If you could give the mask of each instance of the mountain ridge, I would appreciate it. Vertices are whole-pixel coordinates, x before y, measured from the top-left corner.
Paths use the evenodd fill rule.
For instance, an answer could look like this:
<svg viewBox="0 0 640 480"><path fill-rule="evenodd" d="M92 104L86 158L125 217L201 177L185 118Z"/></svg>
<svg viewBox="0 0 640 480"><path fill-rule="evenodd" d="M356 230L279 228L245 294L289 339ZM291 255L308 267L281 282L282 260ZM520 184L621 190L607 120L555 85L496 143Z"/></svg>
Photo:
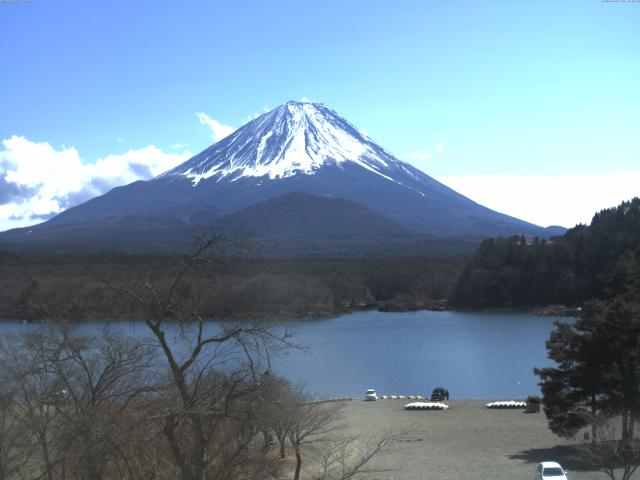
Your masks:
<svg viewBox="0 0 640 480"><path fill-rule="evenodd" d="M297 173L310 174L328 162L337 165L347 162L353 162L389 180L395 181L382 171L399 162L395 157L374 142L369 137L324 104L289 101L239 128L230 135L183 163L159 176L182 175L192 179L195 185L201 180L218 174L221 178L260 177L267 176L271 179L292 177ZM229 154L230 146L234 151Z"/></svg>
<svg viewBox="0 0 640 480"><path fill-rule="evenodd" d="M113 189L107 193L67 210L43 224L0 234L0 243L7 238L19 238L28 243L47 236L47 231L68 229L71 234L78 225L94 224L102 219L121 219L122 236L128 231L122 226L125 218L153 219L159 226L164 222L178 222L193 226L215 223L217 219L270 199L297 192L319 197L334 197L357 203L396 224L410 234L446 237L472 237L505 236L515 234L544 237L558 233L489 209L458 193L407 163L398 159L324 104L289 102L249 122L224 139L214 144L180 165L148 181L139 181ZM274 223L272 236L278 236L278 229ZM115 238L119 233L115 229L108 234Z"/></svg>

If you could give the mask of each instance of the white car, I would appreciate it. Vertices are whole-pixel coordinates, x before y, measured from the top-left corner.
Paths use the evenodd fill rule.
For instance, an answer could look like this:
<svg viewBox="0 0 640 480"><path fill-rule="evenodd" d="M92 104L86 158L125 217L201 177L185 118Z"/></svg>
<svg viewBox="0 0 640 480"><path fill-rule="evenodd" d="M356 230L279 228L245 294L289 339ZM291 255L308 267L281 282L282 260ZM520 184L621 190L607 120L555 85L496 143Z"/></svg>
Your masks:
<svg viewBox="0 0 640 480"><path fill-rule="evenodd" d="M542 462L537 465L535 480L568 480L566 475L566 471L556 462Z"/></svg>
<svg viewBox="0 0 640 480"><path fill-rule="evenodd" d="M365 393L364 401L376 401L378 398L375 389L367 389Z"/></svg>

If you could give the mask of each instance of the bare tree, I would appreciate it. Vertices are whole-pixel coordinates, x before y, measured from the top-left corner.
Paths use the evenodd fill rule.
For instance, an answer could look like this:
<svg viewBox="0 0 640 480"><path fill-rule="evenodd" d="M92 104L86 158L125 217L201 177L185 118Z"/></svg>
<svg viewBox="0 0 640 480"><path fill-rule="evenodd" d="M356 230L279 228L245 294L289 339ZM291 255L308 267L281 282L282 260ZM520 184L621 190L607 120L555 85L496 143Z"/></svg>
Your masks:
<svg viewBox="0 0 640 480"><path fill-rule="evenodd" d="M61 385L40 358L31 348L35 345L32 338L29 342L26 335L4 337L0 349L0 370L2 377L2 384L12 390L13 400L13 421L27 444L18 450L20 455L33 456L30 466L35 474L41 467L41 471L37 476L50 480L54 479L54 470L58 460L57 453L52 444L53 431L58 427L58 413L53 404L59 399L58 393L62 391Z"/></svg>
<svg viewBox="0 0 640 480"><path fill-rule="evenodd" d="M16 395L15 421L21 425L23 435L39 448L40 462L32 462L30 468L35 471L39 466L43 472L37 476L50 480L57 478L97 479L111 477L120 467L128 462L128 435L121 435L122 429L131 430L134 423L133 402L154 390L149 381L154 355L150 347L134 340L106 331L100 337L89 337L78 335L67 329L56 331L29 333L5 343L0 355L3 375L12 387ZM137 478L128 471L126 478Z"/></svg>
<svg viewBox="0 0 640 480"><path fill-rule="evenodd" d="M21 429L15 417L16 403L12 391L0 391L0 480L6 480L12 478L24 470L30 459L31 449L28 442L25 444Z"/></svg>
<svg viewBox="0 0 640 480"><path fill-rule="evenodd" d="M337 423L341 416L342 405L338 403L325 403L304 401L305 399L302 395L298 395L296 403L288 405L290 418L290 422L287 428L288 432L288 437L295 452L296 460L296 465L294 473L294 480L299 480L303 459L302 451L304 447L316 443L328 441L331 434L334 434L338 426Z"/></svg>
<svg viewBox="0 0 640 480"><path fill-rule="evenodd" d="M288 438L286 432L286 426L289 422L290 417L286 408L287 403L287 399L293 390L289 382L285 379L270 373L262 377L262 385L257 395L254 396L253 408L256 421L256 427L262 436L263 448L267 453L274 442L273 438L274 434L280 447L280 458L285 458L285 446Z"/></svg>
<svg viewBox="0 0 640 480"><path fill-rule="evenodd" d="M294 389L287 380L272 375L266 384L264 395L264 403L266 407L262 421L262 428L265 435L274 435L278 443L279 456L282 460L286 455L286 446L295 415L297 405L301 400L299 392Z"/></svg>
<svg viewBox="0 0 640 480"><path fill-rule="evenodd" d="M207 260L207 252L219 242L216 238L204 243L185 263L184 267L170 284L164 287L155 285L148 273L138 284L120 290L140 306L144 313L144 321L161 351L168 371L163 400L159 405L162 431L178 473L183 480L203 480L207 478L230 478L234 472L246 468L253 439L256 433L255 416L251 408L252 400L259 396L263 388L263 377L269 374L271 352L285 345L284 334L279 335L261 323L247 325L238 323L207 325L194 306L189 304L188 291L183 290L183 281L195 264Z"/></svg>
<svg viewBox="0 0 640 480"><path fill-rule="evenodd" d="M320 468L320 472L314 476L314 480L347 480L362 472L366 465L376 456L387 449L400 437L400 433L389 431L380 434L365 443L356 436L344 436L331 438L317 454L314 459Z"/></svg>
<svg viewBox="0 0 640 480"><path fill-rule="evenodd" d="M155 284L148 273L136 284L116 290L138 305L149 335L141 340L105 330L101 336L86 336L68 328L24 334L3 343L0 349L0 375L7 394L0 403L0 480L27 472L15 458L29 458L27 477L50 480L149 480L180 479L184 480L276 478L281 464L270 451L269 435L276 433L283 457L287 439L296 453L295 480L300 478L303 454L320 445L323 479L348 480L388 443L388 437L373 445L336 437L341 407L336 403L311 403L302 393L271 373L270 360L274 352L290 346L285 330L262 323L207 323L190 300L191 292L182 282L196 263L206 260L206 253L216 242L211 240L188 259L183 269L170 283Z"/></svg>
<svg viewBox="0 0 640 480"><path fill-rule="evenodd" d="M577 448L587 461L604 473L612 480L616 480L617 472L621 474L621 480L629 480L636 471L640 462L640 430L636 427L630 430L621 426L620 418L609 418L599 421L598 430L599 434L597 440L587 439ZM629 421L625 418L624 422Z"/></svg>

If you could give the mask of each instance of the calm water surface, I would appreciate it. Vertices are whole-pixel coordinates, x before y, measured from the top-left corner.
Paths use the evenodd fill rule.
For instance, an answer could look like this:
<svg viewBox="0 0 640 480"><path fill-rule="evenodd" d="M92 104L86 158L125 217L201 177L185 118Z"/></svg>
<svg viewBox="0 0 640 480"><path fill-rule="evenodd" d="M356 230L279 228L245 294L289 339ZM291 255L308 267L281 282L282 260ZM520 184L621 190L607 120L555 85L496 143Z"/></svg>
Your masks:
<svg viewBox="0 0 640 480"><path fill-rule="evenodd" d="M304 383L310 393L319 396L361 396L366 388L376 388L379 394L396 395L425 395L438 385L448 388L452 398L476 399L521 398L540 392L532 371L534 367L552 365L546 357L545 343L553 326L553 318L514 313L411 312L407 313L389 313L366 311L324 320L292 322L289 326L292 341L306 346L305 350L294 350L273 361L273 371L297 383ZM132 322L116 322L117 329L136 335L146 335L144 324ZM0 323L0 334L40 327L12 322ZM82 330L99 331L104 324L97 322L84 325Z"/></svg>
<svg viewBox="0 0 640 480"><path fill-rule="evenodd" d="M307 389L319 395L339 395L362 396L365 388L376 388L379 394L404 395L424 395L437 386L446 386L453 398L475 399L520 398L540 392L532 368L553 364L546 356L545 343L553 326L554 318L515 313L475 313L418 311L405 313L361 312L321 321L299 322L293 325L293 339L309 346L307 352L292 352L285 358L276 361L275 371L295 381L306 381Z"/></svg>

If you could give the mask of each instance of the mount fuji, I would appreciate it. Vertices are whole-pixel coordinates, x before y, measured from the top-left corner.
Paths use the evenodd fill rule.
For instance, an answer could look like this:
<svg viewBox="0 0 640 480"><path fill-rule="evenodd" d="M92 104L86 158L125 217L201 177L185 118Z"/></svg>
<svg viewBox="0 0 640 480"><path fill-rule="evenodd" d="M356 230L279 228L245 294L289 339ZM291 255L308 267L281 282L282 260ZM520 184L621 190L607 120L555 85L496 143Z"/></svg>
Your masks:
<svg viewBox="0 0 640 480"><path fill-rule="evenodd" d="M91 245L118 249L130 247L164 247L182 244L192 236L196 226L207 228L211 226L255 238L340 238L383 239L403 237L481 237L520 234L543 237L561 233L560 229L546 229L483 207L395 157L323 103L288 102L244 125L233 133L180 165L148 181L139 181L117 188L68 210L41 224L0 234L0 244L75 247Z"/></svg>

